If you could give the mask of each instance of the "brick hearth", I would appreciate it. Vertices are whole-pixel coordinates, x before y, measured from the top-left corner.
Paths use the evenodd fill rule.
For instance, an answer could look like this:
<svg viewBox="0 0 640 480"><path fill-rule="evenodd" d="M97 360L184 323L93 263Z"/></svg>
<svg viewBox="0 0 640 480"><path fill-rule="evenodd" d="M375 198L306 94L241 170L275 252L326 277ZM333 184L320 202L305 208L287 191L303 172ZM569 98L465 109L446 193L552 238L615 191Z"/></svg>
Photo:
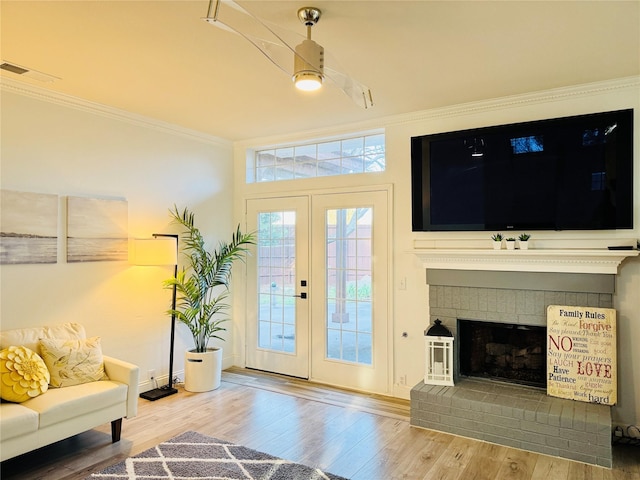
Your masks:
<svg viewBox="0 0 640 480"><path fill-rule="evenodd" d="M505 384L485 380L463 379L453 387L425 385L422 381L411 390L411 424L417 426L477 439L498 444L608 467L612 467L611 426L611 415L609 406L579 402L547 396L543 389Z"/></svg>

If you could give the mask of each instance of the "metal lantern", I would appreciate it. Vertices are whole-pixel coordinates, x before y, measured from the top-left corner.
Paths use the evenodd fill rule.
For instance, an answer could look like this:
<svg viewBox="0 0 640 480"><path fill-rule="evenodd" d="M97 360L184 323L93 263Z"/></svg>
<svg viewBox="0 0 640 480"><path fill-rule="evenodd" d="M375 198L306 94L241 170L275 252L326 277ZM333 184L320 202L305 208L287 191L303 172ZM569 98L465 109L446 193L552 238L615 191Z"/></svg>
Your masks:
<svg viewBox="0 0 640 480"><path fill-rule="evenodd" d="M449 329L443 325L439 319L436 319L433 325L425 331L426 363L424 382L426 384L453 386L453 344L454 340L453 335Z"/></svg>

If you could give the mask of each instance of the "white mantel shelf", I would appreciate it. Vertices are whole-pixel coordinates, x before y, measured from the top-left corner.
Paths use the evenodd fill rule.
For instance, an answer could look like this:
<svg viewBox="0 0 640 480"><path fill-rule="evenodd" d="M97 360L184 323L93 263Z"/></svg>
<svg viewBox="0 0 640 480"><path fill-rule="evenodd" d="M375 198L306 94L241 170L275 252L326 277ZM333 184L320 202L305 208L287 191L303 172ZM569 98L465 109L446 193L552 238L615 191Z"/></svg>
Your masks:
<svg viewBox="0 0 640 480"><path fill-rule="evenodd" d="M413 251L421 261L424 267L430 269L537 272L574 273L605 274L617 274L619 265L628 258L639 256L639 250L578 249L539 249L517 250L420 248Z"/></svg>

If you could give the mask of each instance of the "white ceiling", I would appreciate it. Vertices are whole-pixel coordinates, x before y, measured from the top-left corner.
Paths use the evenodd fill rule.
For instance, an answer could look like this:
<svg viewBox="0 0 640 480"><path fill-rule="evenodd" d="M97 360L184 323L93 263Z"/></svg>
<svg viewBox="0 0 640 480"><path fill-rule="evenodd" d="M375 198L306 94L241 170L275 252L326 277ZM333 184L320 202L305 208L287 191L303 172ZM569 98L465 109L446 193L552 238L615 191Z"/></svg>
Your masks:
<svg viewBox="0 0 640 480"><path fill-rule="evenodd" d="M322 9L322 17L312 36L357 79L372 89L375 106L364 111L331 84L312 95L296 91L290 79L240 36L218 29L201 20L206 14L208 1L1 1L1 59L61 78L57 82L45 84L2 71L2 77L16 79L59 92L231 140L239 140L326 128L341 124L368 122L384 117L462 103L640 74L640 1L384 1L240 1L243 6L258 16L304 35L304 28L295 15L299 7L311 5Z"/></svg>

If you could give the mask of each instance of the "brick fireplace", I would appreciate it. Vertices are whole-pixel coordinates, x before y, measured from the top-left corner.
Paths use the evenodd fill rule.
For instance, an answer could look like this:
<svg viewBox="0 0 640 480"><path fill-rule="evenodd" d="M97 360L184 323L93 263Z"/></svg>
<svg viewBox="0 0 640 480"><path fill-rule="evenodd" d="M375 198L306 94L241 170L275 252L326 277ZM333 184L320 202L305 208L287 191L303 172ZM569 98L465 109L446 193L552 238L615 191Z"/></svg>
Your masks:
<svg viewBox="0 0 640 480"><path fill-rule="evenodd" d="M454 333L454 367L455 387L418 384L411 390L411 425L446 432L522 449L608 467L612 467L611 436L611 407L546 396L546 381L541 386L539 381L509 383L487 372L499 371L482 366L480 375L469 374L467 360L460 358L470 352L469 344L460 345L460 322L505 327L508 331L497 340L489 338L490 346L482 345L485 355L499 357L497 363L539 364L539 347L520 345L518 332L539 329L546 332L546 310L548 305L562 305L613 308L616 269L625 257L614 258L610 252L599 250L566 251L496 252L485 250L449 250L430 248L416 253L423 262L429 287L429 324L439 319ZM513 360L524 349L535 354L532 358ZM543 353L546 380L546 341ZM489 335L481 329L478 335L482 337Z"/></svg>

